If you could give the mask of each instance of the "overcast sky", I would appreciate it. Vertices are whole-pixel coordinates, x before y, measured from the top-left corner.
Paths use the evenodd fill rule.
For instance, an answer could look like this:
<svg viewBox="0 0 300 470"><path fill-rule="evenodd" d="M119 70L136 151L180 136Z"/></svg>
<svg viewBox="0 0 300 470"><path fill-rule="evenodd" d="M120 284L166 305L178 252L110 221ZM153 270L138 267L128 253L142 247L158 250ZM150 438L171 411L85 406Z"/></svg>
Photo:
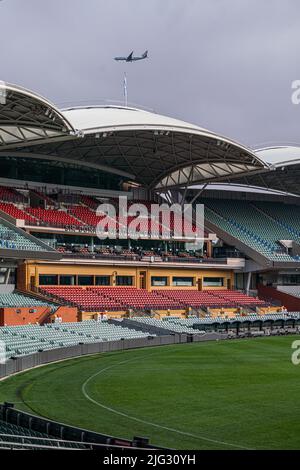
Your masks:
<svg viewBox="0 0 300 470"><path fill-rule="evenodd" d="M300 144L300 107L291 103L291 82L300 78L300 0L1 0L0 4L1 70L0 79L27 87L41 94L61 106L98 102L103 99L123 100L122 82L124 70L127 74L129 102L151 108L157 112L192 122L252 146L263 144L295 142ZM117 55L127 55L133 50L139 54L149 49L149 59L131 64L118 63L112 59Z"/></svg>

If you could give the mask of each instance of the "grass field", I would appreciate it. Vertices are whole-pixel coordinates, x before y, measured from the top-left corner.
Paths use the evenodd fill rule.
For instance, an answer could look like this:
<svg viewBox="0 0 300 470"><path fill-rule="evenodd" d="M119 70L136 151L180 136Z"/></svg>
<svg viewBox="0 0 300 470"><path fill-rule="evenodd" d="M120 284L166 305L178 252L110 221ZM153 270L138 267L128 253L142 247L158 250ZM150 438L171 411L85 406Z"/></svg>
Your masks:
<svg viewBox="0 0 300 470"><path fill-rule="evenodd" d="M0 383L0 401L14 401L18 408L52 419L116 436L131 438L136 435L149 437L153 444L181 449L300 449L300 367L291 364L291 344L296 337L274 337L236 341L197 343L102 354L70 360L35 369L12 377Z"/></svg>

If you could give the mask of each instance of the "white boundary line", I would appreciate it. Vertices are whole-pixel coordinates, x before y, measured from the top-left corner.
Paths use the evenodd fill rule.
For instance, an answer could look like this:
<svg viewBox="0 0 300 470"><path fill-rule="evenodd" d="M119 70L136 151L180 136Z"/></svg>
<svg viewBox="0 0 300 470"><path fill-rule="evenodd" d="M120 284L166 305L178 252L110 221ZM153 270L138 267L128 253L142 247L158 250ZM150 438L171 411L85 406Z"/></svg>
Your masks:
<svg viewBox="0 0 300 470"><path fill-rule="evenodd" d="M199 440L203 440L209 442L242 449L247 450L254 450L248 447L240 445L217 440L194 434L182 431L155 423L138 418L117 410L95 400L88 394L87 390L87 386L94 378L107 371L117 366L125 364L136 361L142 359L139 357L120 362L104 368L92 375L83 383L81 388L82 392L86 399L98 406L110 412L134 421L168 431L182 435L191 437ZM148 355L141 357L150 357Z"/></svg>

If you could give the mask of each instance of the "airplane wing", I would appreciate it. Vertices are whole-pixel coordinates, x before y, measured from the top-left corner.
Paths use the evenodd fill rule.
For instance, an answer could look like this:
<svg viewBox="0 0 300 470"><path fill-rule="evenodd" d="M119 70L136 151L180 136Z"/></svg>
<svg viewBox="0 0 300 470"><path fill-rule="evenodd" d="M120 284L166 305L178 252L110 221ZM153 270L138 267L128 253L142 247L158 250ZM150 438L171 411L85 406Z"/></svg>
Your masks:
<svg viewBox="0 0 300 470"><path fill-rule="evenodd" d="M127 61L131 61L132 60L133 52L135 51L132 51L126 59Z"/></svg>

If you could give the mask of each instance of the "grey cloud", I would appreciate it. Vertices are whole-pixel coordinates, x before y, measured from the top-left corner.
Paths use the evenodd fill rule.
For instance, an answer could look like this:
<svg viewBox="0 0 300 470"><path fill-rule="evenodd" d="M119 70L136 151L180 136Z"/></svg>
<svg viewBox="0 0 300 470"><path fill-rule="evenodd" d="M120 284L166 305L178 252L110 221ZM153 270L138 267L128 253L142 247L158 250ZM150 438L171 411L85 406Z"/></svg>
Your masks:
<svg viewBox="0 0 300 470"><path fill-rule="evenodd" d="M0 3L1 79L31 88L61 105L98 101L102 99L122 100L122 73L127 72L129 101L219 132L249 145L265 142L300 142L299 135L300 106L291 104L291 81L300 78L299 54L300 44L299 18L300 4L297 0L60 0L4 0ZM137 54L149 49L149 60L133 64L120 64L112 60L115 55L129 53L133 48Z"/></svg>

